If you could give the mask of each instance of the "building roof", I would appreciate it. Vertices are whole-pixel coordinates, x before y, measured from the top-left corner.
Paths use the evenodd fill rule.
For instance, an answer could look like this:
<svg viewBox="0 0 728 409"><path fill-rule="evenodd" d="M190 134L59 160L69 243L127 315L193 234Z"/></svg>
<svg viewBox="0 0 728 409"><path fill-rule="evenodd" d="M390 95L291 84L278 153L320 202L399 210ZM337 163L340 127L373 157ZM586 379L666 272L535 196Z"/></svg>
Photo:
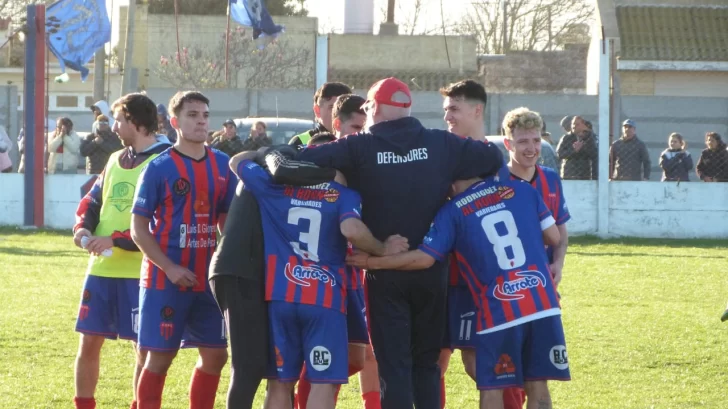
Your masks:
<svg viewBox="0 0 728 409"><path fill-rule="evenodd" d="M684 61L728 61L728 5L726 6L675 7L657 6L616 6L616 13L621 43L620 60Z"/></svg>

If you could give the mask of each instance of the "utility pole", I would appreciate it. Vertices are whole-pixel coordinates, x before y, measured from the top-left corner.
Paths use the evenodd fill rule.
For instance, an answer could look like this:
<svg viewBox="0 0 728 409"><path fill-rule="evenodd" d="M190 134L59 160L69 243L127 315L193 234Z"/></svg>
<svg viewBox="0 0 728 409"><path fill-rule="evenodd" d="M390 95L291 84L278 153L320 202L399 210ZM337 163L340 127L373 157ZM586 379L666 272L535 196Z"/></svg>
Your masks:
<svg viewBox="0 0 728 409"><path fill-rule="evenodd" d="M106 57L104 48L103 46L97 50L94 57L94 78L93 95L94 101L105 100L105 61Z"/></svg>
<svg viewBox="0 0 728 409"><path fill-rule="evenodd" d="M128 1L126 36L122 68L123 68L123 75L120 93L120 95L124 95L129 92L131 85L132 69L133 43L134 39L133 32L134 28L136 1L134 0Z"/></svg>
<svg viewBox="0 0 728 409"><path fill-rule="evenodd" d="M396 0L388 0L387 17L387 23L394 24L395 20L394 21L395 5Z"/></svg>

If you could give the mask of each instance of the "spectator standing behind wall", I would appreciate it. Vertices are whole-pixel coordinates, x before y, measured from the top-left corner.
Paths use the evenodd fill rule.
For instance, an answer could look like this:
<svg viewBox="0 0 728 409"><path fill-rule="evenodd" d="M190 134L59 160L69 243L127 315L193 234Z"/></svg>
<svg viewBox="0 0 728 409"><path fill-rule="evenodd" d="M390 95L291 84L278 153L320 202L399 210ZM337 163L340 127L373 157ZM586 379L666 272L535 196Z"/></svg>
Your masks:
<svg viewBox="0 0 728 409"><path fill-rule="evenodd" d="M678 133L672 133L669 137L669 148L662 152L659 163L663 171L662 181L689 181L688 173L693 167L693 161L690 153L686 150L687 146L682 135Z"/></svg>
<svg viewBox="0 0 728 409"><path fill-rule="evenodd" d="M610 149L609 159L610 161L610 178L613 180L627 180L632 181L649 180L651 163L646 146L636 135L636 126L634 121L628 119L623 122L623 133L621 138L613 143Z"/></svg>
<svg viewBox="0 0 728 409"><path fill-rule="evenodd" d="M243 151L243 144L237 133L236 125L232 119L228 119L223 124L222 131L216 132L210 145L211 147L219 150L231 157Z"/></svg>
<svg viewBox="0 0 728 409"><path fill-rule="evenodd" d="M48 133L48 151L49 153L47 171L50 174L58 174L62 173L73 174L77 173L77 168L80 152L80 138L73 129L73 123L70 118L66 117L58 118L56 130L52 133Z"/></svg>
<svg viewBox="0 0 728 409"><path fill-rule="evenodd" d="M728 182L728 150L720 135L714 132L708 132L705 138L707 149L703 150L697 164L696 171L700 179L706 182Z"/></svg>
<svg viewBox="0 0 728 409"><path fill-rule="evenodd" d="M86 165L87 174L100 174L103 170L107 163L111 154L121 149L122 145L120 139L111 129L109 119L106 115L99 115L94 126L95 132L88 134L86 138L81 141L80 152L81 155L88 158Z"/></svg>
<svg viewBox="0 0 728 409"><path fill-rule="evenodd" d="M562 161L561 174L562 179L579 180L591 180L597 176L592 175L593 162L597 160L598 154L597 146L593 134L589 131L583 118L579 116L575 116L572 120L572 128L570 132L562 136L557 147L557 152L558 158Z"/></svg>
<svg viewBox="0 0 728 409"><path fill-rule="evenodd" d="M9 153L12 147L12 142L8 135L4 127L0 124L0 173L8 173L12 172L12 162L10 158Z"/></svg>

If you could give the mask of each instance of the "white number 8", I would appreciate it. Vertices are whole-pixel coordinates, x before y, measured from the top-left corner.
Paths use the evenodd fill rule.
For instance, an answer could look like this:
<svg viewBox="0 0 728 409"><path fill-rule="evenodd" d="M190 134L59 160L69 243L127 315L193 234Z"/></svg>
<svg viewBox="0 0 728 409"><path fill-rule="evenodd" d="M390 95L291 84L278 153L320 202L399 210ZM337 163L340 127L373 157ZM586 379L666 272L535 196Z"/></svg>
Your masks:
<svg viewBox="0 0 728 409"><path fill-rule="evenodd" d="M488 240L493 246L494 251L497 257L499 267L503 270L511 270L520 267L526 263L525 252L521 241L518 235L518 230L515 221L511 212L507 210L503 210L488 215L482 219L481 224ZM506 235L500 235L494 226L500 222L504 223L506 231ZM509 258L506 249L510 247L514 258Z"/></svg>
<svg viewBox="0 0 728 409"><path fill-rule="evenodd" d="M309 220L309 228L307 232L301 231L298 238L299 242L289 242L295 253L307 260L315 262L319 262L318 252L320 232L322 216L320 211L311 208L293 207L288 211L288 223L298 226L300 219ZM307 251L302 250L300 246L301 242L307 245Z"/></svg>

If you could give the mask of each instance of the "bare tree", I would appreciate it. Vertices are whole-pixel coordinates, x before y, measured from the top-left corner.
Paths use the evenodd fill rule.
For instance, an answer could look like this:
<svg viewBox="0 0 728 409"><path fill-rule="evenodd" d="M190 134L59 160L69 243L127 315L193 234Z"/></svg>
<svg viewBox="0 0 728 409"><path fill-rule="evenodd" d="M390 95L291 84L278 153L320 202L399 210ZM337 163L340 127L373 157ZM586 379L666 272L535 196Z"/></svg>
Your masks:
<svg viewBox="0 0 728 409"><path fill-rule="evenodd" d="M406 35L432 35L443 34L443 28L442 19L444 19L445 32L449 35L456 34L455 30L456 26L451 15L441 12L439 1L425 0L410 0L407 2L397 2L395 6L395 21L401 28L400 32ZM380 10L381 16L381 21L387 21L389 4L383 4ZM425 17L429 15L439 16L436 23L432 21L426 22Z"/></svg>
<svg viewBox="0 0 728 409"><path fill-rule="evenodd" d="M594 9L588 0L473 0L464 16L458 31L462 34L474 35L478 43L478 52L485 54L501 54L513 50L533 50L542 51L558 49L568 42L589 42L588 28L593 17Z"/></svg>
<svg viewBox="0 0 728 409"><path fill-rule="evenodd" d="M182 49L181 55L162 55L158 66L151 70L152 74L175 87L182 88L188 87L201 88L308 88L313 87L313 56L311 51L293 46L284 37L268 44L264 49L260 50L245 29L241 27L231 31L228 68L229 72L229 81L225 77L225 45L223 40L217 47L212 47L208 44L195 44Z"/></svg>

